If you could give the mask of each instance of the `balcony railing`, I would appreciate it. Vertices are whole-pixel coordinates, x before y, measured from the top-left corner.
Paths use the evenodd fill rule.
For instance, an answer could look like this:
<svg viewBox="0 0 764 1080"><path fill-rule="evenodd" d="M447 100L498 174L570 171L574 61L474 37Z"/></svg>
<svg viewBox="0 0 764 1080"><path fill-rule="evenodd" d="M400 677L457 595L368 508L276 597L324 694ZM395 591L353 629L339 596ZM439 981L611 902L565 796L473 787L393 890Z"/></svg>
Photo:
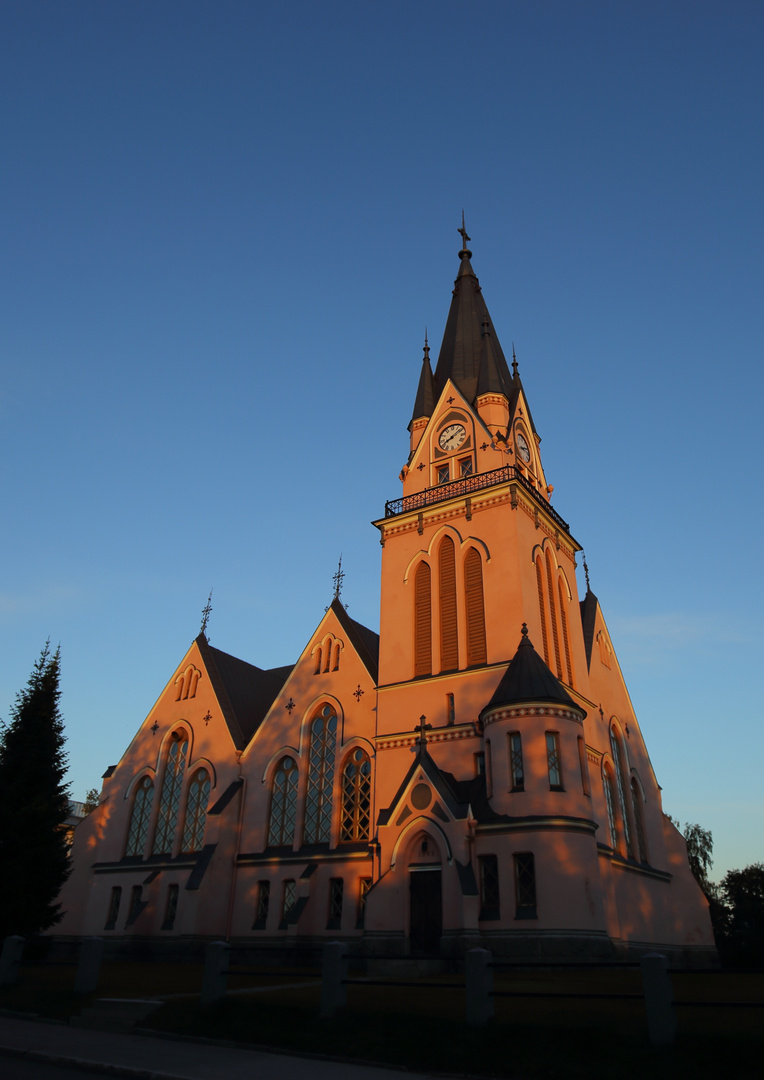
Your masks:
<svg viewBox="0 0 764 1080"><path fill-rule="evenodd" d="M529 494L532 498L564 531L569 532L569 526L515 465L508 465L487 473L472 475L394 500L385 502L385 518L434 505L456 497L462 497L513 480L519 483Z"/></svg>

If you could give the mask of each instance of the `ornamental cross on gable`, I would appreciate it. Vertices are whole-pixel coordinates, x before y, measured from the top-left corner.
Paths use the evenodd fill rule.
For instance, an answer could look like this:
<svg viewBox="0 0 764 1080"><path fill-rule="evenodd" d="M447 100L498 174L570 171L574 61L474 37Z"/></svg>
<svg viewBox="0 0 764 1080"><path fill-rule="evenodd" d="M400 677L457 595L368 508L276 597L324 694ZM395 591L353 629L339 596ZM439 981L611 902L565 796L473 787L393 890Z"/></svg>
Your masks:
<svg viewBox="0 0 764 1080"><path fill-rule="evenodd" d="M415 730L418 734L416 745L426 746L427 740L426 732L432 729L432 725L426 723L426 716L422 715L420 718L419 724L415 726Z"/></svg>

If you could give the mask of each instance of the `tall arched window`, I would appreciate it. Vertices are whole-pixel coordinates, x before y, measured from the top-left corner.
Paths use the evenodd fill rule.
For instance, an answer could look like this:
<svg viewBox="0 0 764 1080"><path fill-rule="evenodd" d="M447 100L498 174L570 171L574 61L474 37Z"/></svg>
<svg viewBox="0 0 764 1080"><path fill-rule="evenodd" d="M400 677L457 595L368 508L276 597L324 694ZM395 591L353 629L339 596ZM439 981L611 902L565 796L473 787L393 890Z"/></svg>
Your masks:
<svg viewBox="0 0 764 1080"><path fill-rule="evenodd" d="M332 796L337 724L337 716L333 708L327 704L321 708L311 724L307 793L306 793L304 843L325 843L330 840L331 830Z"/></svg>
<svg viewBox="0 0 764 1080"><path fill-rule="evenodd" d="M608 822L610 841L610 846L614 849L618 849L618 835L615 812L612 774L608 765L605 765L603 771L603 786L605 798Z"/></svg>
<svg viewBox="0 0 764 1080"><path fill-rule="evenodd" d="M417 568L414 580L415 601L414 606L414 662L415 676L429 675L432 671L432 629L431 606L431 570L429 564L422 562Z"/></svg>
<svg viewBox="0 0 764 1080"><path fill-rule="evenodd" d="M268 846L292 846L294 842L295 830L298 781L298 771L295 761L290 757L284 757L279 763L274 773L272 787L268 841Z"/></svg>
<svg viewBox="0 0 764 1080"><path fill-rule="evenodd" d="M637 841L638 851L640 862L647 863L648 861L646 839L642 801L642 794L636 777L632 777L631 782L631 792Z"/></svg>
<svg viewBox="0 0 764 1080"><path fill-rule="evenodd" d="M183 730L173 733L169 746L162 785L159 809L153 846L153 854L171 854L178 818L182 785L189 739Z"/></svg>
<svg viewBox="0 0 764 1080"><path fill-rule="evenodd" d="M536 559L536 572L538 596L543 649L545 663L549 666L550 661L546 614L546 609L544 593L542 560L540 554Z"/></svg>
<svg viewBox="0 0 764 1080"><path fill-rule="evenodd" d="M629 856L633 855L633 850L630 825L625 793L625 780L623 770L623 758L619 736L612 726L610 732L610 742L616 780L616 786L618 794L618 800L623 826L626 849Z"/></svg>
<svg viewBox="0 0 764 1080"><path fill-rule="evenodd" d="M470 548L465 559L464 569L465 579L465 601L467 628L467 665L484 664L487 658L482 562L479 552L474 548Z"/></svg>
<svg viewBox="0 0 764 1080"><path fill-rule="evenodd" d="M556 606L553 579L553 568L551 552L547 548L546 555L547 581L550 612L550 617L556 667L556 672L559 679L563 677L556 612Z"/></svg>
<svg viewBox="0 0 764 1080"><path fill-rule="evenodd" d="M458 670L458 642L455 547L453 539L446 535L441 542L439 552L439 589L440 611L440 671Z"/></svg>
<svg viewBox="0 0 764 1080"><path fill-rule="evenodd" d="M340 840L345 841L361 841L369 839L370 831L371 789L371 767L368 755L358 747L348 757L342 773L342 814Z"/></svg>
<svg viewBox="0 0 764 1080"><path fill-rule="evenodd" d="M209 774L206 769L201 768L193 776L189 785L186 806L186 811L181 850L185 852L192 852L202 849L208 802L211 784Z"/></svg>
<svg viewBox="0 0 764 1080"><path fill-rule="evenodd" d="M152 780L147 775L139 783L135 792L128 833L125 855L130 856L143 855L145 850L153 800L154 788Z"/></svg>
<svg viewBox="0 0 764 1080"><path fill-rule="evenodd" d="M558 591L560 615L564 650L568 684L574 686L572 658L571 655L568 631L568 624L566 608L566 598L562 580L558 577Z"/></svg>

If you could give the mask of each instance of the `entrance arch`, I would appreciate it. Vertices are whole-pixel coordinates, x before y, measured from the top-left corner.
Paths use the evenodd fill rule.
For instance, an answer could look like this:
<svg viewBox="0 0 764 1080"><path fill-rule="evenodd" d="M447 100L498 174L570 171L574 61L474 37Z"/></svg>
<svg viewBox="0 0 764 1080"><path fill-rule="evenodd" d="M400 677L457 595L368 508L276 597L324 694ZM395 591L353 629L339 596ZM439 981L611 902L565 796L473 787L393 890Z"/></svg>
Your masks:
<svg viewBox="0 0 764 1080"><path fill-rule="evenodd" d="M409 942L411 955L439 955L443 923L442 908L441 853L433 837L427 831L421 831L414 837L409 849L408 859L409 893Z"/></svg>

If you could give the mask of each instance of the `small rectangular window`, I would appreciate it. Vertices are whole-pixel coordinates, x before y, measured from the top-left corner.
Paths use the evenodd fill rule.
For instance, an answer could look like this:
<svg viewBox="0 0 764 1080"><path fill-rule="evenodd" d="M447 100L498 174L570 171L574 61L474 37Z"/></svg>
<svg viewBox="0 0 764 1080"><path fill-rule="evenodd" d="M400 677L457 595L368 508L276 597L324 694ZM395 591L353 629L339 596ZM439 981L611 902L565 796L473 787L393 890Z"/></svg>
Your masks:
<svg viewBox="0 0 764 1080"><path fill-rule="evenodd" d="M537 917L536 904L536 891L534 857L533 853L522 853L513 855L515 876L516 906L516 919L529 919Z"/></svg>
<svg viewBox="0 0 764 1080"><path fill-rule="evenodd" d="M520 792L524 791L524 770L521 734L518 732L512 732L508 735L509 740L511 779L511 790L514 792Z"/></svg>
<svg viewBox="0 0 764 1080"><path fill-rule="evenodd" d="M368 893L371 887L372 882L372 878L361 878L359 882L358 905L356 924L356 929L360 929L364 927L365 923L366 903Z"/></svg>
<svg viewBox="0 0 764 1080"><path fill-rule="evenodd" d="M107 914L107 918L104 929L111 930L115 928L121 901L122 887L116 886L111 889L109 905Z"/></svg>
<svg viewBox="0 0 764 1080"><path fill-rule="evenodd" d="M475 775L480 776L485 774L485 752L479 752L474 754L475 764Z"/></svg>
<svg viewBox="0 0 764 1080"><path fill-rule="evenodd" d="M296 902L296 882L292 879L284 881L283 887L282 918L278 929L285 929L288 923L288 918Z"/></svg>
<svg viewBox="0 0 764 1080"><path fill-rule="evenodd" d="M252 929L266 929L267 921L269 911L270 893L270 881L264 880L257 883L257 895L255 911L255 918Z"/></svg>
<svg viewBox="0 0 764 1080"><path fill-rule="evenodd" d="M480 920L495 920L500 918L500 905L498 860L496 855L479 856L480 888L481 907L479 916Z"/></svg>
<svg viewBox="0 0 764 1080"><path fill-rule="evenodd" d="M485 752L485 775L486 791L488 798L491 798L493 793L492 790L492 766L491 743L487 739L484 744Z"/></svg>
<svg viewBox="0 0 764 1080"><path fill-rule="evenodd" d="M342 878L331 878L329 885L329 907L327 929L340 929L341 924L343 903L344 882Z"/></svg>
<svg viewBox="0 0 764 1080"><path fill-rule="evenodd" d="M440 485L448 482L450 478L450 466L447 464L438 467L437 472L437 483Z"/></svg>
<svg viewBox="0 0 764 1080"><path fill-rule="evenodd" d="M453 693L447 693L446 696L447 722L448 725L453 725L455 722L455 702Z"/></svg>
<svg viewBox="0 0 764 1080"><path fill-rule="evenodd" d="M132 887L129 907L126 922L126 926L131 926L143 909L142 896L142 885L137 885Z"/></svg>
<svg viewBox="0 0 764 1080"><path fill-rule="evenodd" d="M470 458L465 458L460 460L459 463L460 476L464 478L473 474L473 464L471 456Z"/></svg>
<svg viewBox="0 0 764 1080"><path fill-rule="evenodd" d="M589 797L591 794L588 767L586 748L584 738L578 735L578 745L580 768L583 793Z"/></svg>
<svg viewBox="0 0 764 1080"><path fill-rule="evenodd" d="M161 930L173 930L177 912L179 894L179 886L176 884L169 884L167 892L165 915Z"/></svg>
<svg viewBox="0 0 764 1080"><path fill-rule="evenodd" d="M559 734L556 732L546 732L547 760L550 790L562 791L563 787L559 743Z"/></svg>

